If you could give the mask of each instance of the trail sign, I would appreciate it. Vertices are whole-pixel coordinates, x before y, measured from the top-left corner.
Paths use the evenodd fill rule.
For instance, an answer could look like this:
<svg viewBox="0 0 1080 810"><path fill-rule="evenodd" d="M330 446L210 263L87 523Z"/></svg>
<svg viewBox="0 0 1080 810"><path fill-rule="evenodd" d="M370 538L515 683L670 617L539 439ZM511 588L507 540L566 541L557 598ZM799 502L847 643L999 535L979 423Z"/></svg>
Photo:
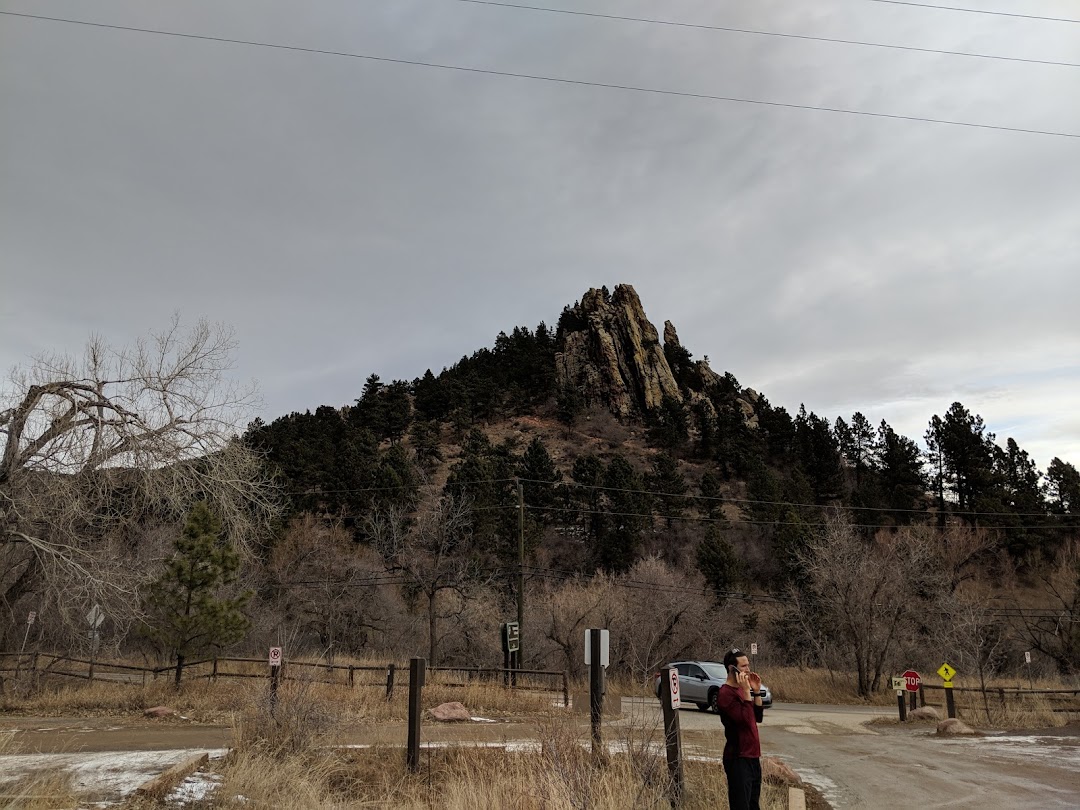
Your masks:
<svg viewBox="0 0 1080 810"><path fill-rule="evenodd" d="M1030 664L1031 662L1031 652L1029 651L1025 651L1024 655L1026 664Z"/></svg>
<svg viewBox="0 0 1080 810"><path fill-rule="evenodd" d="M903 675L905 682L905 688L911 692L917 692L921 685L921 678L918 672L912 670L908 670Z"/></svg>
<svg viewBox="0 0 1080 810"><path fill-rule="evenodd" d="M750 648L751 655L757 655L758 653L758 644L756 643L751 643Z"/></svg>
<svg viewBox="0 0 1080 810"><path fill-rule="evenodd" d="M937 674L946 682L951 682L957 671L946 662L937 670Z"/></svg>
<svg viewBox="0 0 1080 810"><path fill-rule="evenodd" d="M520 648L520 625L515 621L511 622L507 622L502 625L502 634L503 648L505 652L517 652Z"/></svg>
<svg viewBox="0 0 1080 810"><path fill-rule="evenodd" d="M673 709L680 709L680 685L679 674L677 668L672 667L668 670L669 674L669 686L671 697L671 705Z"/></svg>
<svg viewBox="0 0 1080 810"><path fill-rule="evenodd" d="M31 611L28 613L27 624L32 625L36 618L36 611Z"/></svg>
<svg viewBox="0 0 1080 810"><path fill-rule="evenodd" d="M280 667L282 659L282 648L278 647L271 647L269 650L269 665L272 667Z"/></svg>
<svg viewBox="0 0 1080 810"><path fill-rule="evenodd" d="M898 694L906 688L904 676L891 676L891 688L897 691Z"/></svg>

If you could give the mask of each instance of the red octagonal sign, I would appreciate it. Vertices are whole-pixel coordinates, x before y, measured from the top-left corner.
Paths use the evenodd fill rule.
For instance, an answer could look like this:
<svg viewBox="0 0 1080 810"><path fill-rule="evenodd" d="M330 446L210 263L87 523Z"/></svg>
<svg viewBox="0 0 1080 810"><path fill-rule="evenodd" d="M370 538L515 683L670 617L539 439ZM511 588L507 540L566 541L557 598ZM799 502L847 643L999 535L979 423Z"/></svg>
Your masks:
<svg viewBox="0 0 1080 810"><path fill-rule="evenodd" d="M912 670L908 670L903 675L906 685L906 690L913 692L918 691L921 684L921 678L918 672Z"/></svg>

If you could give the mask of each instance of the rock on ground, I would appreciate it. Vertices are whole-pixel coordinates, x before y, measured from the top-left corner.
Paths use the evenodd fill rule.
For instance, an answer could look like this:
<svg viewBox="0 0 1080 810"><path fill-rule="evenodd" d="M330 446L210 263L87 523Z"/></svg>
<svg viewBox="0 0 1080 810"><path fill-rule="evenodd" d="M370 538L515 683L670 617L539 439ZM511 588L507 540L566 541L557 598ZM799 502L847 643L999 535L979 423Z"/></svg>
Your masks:
<svg viewBox="0 0 1080 810"><path fill-rule="evenodd" d="M762 757L760 761L763 779L782 784L793 785L802 785L802 779L792 768L780 759L773 757Z"/></svg>
<svg viewBox="0 0 1080 810"><path fill-rule="evenodd" d="M937 710L931 706L924 706L909 712L908 717L913 720L932 720L937 721L941 719Z"/></svg>
<svg viewBox="0 0 1080 810"><path fill-rule="evenodd" d="M940 735L974 735L978 733L969 726L958 719L952 718L940 722L937 727L937 733Z"/></svg>
<svg viewBox="0 0 1080 810"><path fill-rule="evenodd" d="M437 721L450 722L470 721L472 715L461 702L447 702L439 705L430 710L431 718Z"/></svg>
<svg viewBox="0 0 1080 810"><path fill-rule="evenodd" d="M144 717L157 718L170 716L176 714L176 710L163 706L150 707L144 711Z"/></svg>

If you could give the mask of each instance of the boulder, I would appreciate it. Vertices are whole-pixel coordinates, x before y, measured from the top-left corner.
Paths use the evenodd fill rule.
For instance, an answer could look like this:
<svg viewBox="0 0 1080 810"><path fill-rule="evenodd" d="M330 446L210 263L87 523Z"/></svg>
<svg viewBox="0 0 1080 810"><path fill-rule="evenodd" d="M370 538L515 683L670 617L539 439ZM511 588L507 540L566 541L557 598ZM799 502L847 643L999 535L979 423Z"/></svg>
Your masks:
<svg viewBox="0 0 1080 810"><path fill-rule="evenodd" d="M931 706L924 706L909 712L908 717L912 720L928 720L939 721L941 718L937 710Z"/></svg>
<svg viewBox="0 0 1080 810"><path fill-rule="evenodd" d="M161 718L177 714L176 710L163 706L156 706L147 709L143 712L145 717L154 718Z"/></svg>
<svg viewBox="0 0 1080 810"><path fill-rule="evenodd" d="M455 722L468 721L471 719L471 715L467 708L460 702L447 702L435 707L430 710L430 715L433 720L444 722Z"/></svg>
<svg viewBox="0 0 1080 810"><path fill-rule="evenodd" d="M789 785L802 785L802 779L786 762L774 757L762 757L760 761L762 775L762 779L775 783Z"/></svg>
<svg viewBox="0 0 1080 810"><path fill-rule="evenodd" d="M937 734L950 736L957 735L977 735L976 731L958 719L950 718L940 722L937 727Z"/></svg>

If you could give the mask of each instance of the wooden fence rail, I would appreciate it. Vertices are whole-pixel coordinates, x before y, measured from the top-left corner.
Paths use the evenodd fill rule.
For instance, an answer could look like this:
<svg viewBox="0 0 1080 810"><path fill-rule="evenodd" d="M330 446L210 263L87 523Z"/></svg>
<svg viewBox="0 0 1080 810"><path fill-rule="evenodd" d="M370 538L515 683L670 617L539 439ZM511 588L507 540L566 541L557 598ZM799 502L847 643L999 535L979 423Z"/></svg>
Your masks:
<svg viewBox="0 0 1080 810"><path fill-rule="evenodd" d="M108 678L110 674L118 675L122 672L142 673L141 683L145 685L148 674L155 680L159 675L176 672L175 664L154 667L43 653L0 653L0 674L24 671L38 675L53 675L90 680L103 679L118 683L138 684L140 680ZM310 681L353 688L359 686L385 688L387 697L393 697L395 677L407 684L408 667L392 662L385 666L333 664L301 661L282 661L281 679ZM493 680L501 679L513 690L561 692L565 705L569 707L569 675L566 671L506 669L465 666L439 666L428 668L431 673L461 673L471 680L475 676L490 675ZM183 663L181 678L189 680L200 678L215 681L219 678L271 678L267 658L215 657ZM285 675L286 671L303 668L325 672L331 677L325 679ZM557 678L560 682L552 688L516 682L518 678ZM244 672L231 670L227 665L260 665L265 668L262 672ZM357 673L379 673L385 677L363 683ZM55 668L65 664L86 665L85 671ZM465 686L465 683L443 683L444 686ZM8 659L15 659L13 666L5 663ZM198 671L210 664L208 672ZM340 671L344 678L333 678Z"/></svg>

